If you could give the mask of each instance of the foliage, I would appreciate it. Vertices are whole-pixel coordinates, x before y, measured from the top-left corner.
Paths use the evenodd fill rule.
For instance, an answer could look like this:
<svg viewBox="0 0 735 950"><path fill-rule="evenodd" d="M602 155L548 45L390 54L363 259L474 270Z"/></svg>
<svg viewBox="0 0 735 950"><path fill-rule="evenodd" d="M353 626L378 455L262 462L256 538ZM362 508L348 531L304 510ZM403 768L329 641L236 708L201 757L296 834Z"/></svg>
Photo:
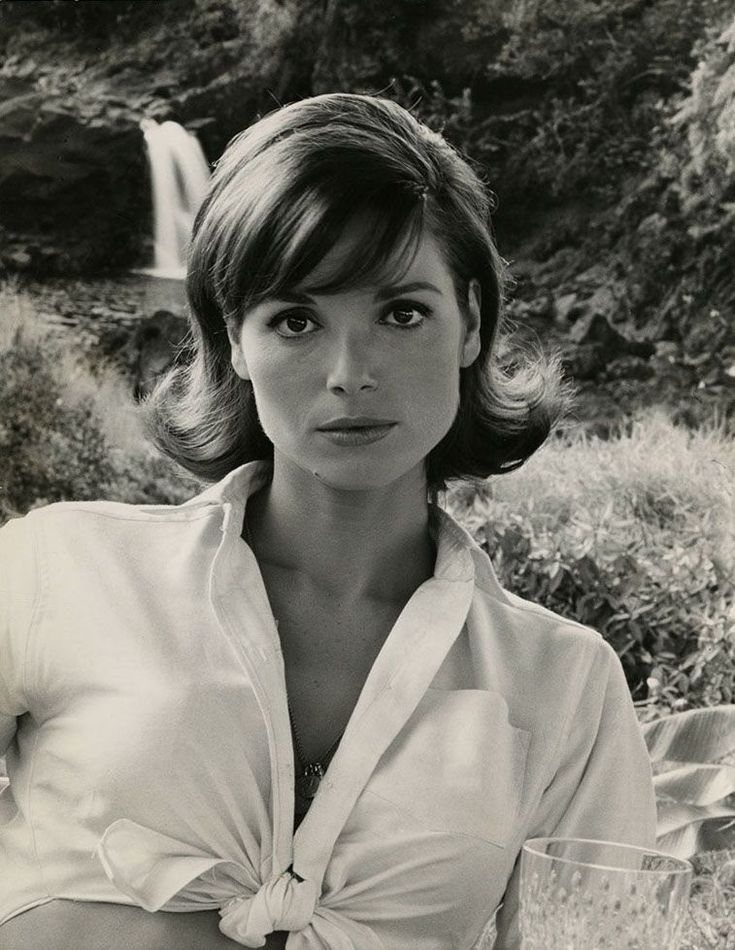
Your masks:
<svg viewBox="0 0 735 950"><path fill-rule="evenodd" d="M735 75L735 16L725 30L711 33L705 42L698 44L699 62L691 76L689 90L670 122L676 133L685 133L687 146L678 170L678 188L685 213L695 212L705 204L719 205L728 197L735 197ZM723 209L732 216L734 210L731 205Z"/></svg>
<svg viewBox="0 0 735 950"><path fill-rule="evenodd" d="M89 489L105 491L110 485L111 470L103 437L94 422L89 407L79 403L66 405L62 396L63 382L59 369L62 354L52 346L42 346L40 334L24 327L31 312L21 297L7 289L3 295L3 337L0 349L0 404L4 405L0 425L0 521L32 505L72 497L88 498Z"/></svg>
<svg viewBox="0 0 735 950"><path fill-rule="evenodd" d="M620 655L632 691L644 719L694 707L734 702L735 690L735 555L732 471L735 466L735 446L719 431L689 434L660 416L642 419L610 440L579 436L567 443L551 443L517 473L471 487L455 487L446 500L490 554L502 584L520 595L599 630Z"/></svg>
<svg viewBox="0 0 735 950"><path fill-rule="evenodd" d="M27 301L8 285L0 293L0 403L4 408L0 422L0 523L31 508L58 500L112 498L137 504L188 498L195 487L192 479L180 475L143 443L131 397L123 391L122 382L103 367L94 369L83 359L72 354L68 345L50 335L34 315Z"/></svg>
<svg viewBox="0 0 735 950"><path fill-rule="evenodd" d="M731 950L733 933L735 929L735 849L725 849L714 852L705 852L691 859L695 875L693 879L688 916L685 921L680 950Z"/></svg>
<svg viewBox="0 0 735 950"><path fill-rule="evenodd" d="M59 34L71 34L85 41L96 43L106 40L131 26L143 28L161 16L162 12L171 15L176 7L183 7L183 0L149 0L145 4L135 0L107 0L103 3L83 3L73 0L5 0L0 6L0 33L15 29L26 29L34 25Z"/></svg>
<svg viewBox="0 0 735 950"><path fill-rule="evenodd" d="M462 145L495 172L499 192L513 205L575 199L586 189L585 201L618 202L625 175L638 173L650 160L652 132L660 118L660 104L687 80L692 59L692 43L727 5L716 0L659 0L655 3L625 2L517 2L489 4L477 0L463 4L465 15L462 35L475 60L475 75L468 77L478 125Z"/></svg>
<svg viewBox="0 0 735 950"><path fill-rule="evenodd" d="M655 772L654 779L657 801L657 845L661 850L679 857L688 858L698 853L735 847L735 705L723 705L716 708L702 709L670 715L646 724L643 731Z"/></svg>
<svg viewBox="0 0 735 950"><path fill-rule="evenodd" d="M24 507L30 497L37 504L73 497L88 498L90 489L105 492L109 487L112 475L105 444L88 408L79 405L65 406L44 353L40 349L20 347L0 355L0 400L4 407L4 416L0 428L0 456L2 463L0 514L5 518Z"/></svg>

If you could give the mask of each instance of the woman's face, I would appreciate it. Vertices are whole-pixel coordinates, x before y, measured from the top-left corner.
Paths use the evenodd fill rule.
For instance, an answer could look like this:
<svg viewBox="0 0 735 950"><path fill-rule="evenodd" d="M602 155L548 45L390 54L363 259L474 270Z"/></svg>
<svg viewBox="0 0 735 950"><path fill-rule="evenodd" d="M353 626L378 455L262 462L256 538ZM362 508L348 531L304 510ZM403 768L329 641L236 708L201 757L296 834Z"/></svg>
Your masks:
<svg viewBox="0 0 735 950"><path fill-rule="evenodd" d="M426 233L412 262L394 286L375 284L326 295L309 292L308 286L316 287L365 235L349 230L301 287L295 287L281 297L265 299L246 312L239 330L230 332L233 367L240 377L251 381L261 426L273 444L276 460L280 454L336 489L363 490L387 485L415 470L422 471L425 457L440 442L453 423L459 403L459 369L470 365L479 354L480 299L478 283L472 282L466 307L460 308L451 276L436 240Z"/></svg>

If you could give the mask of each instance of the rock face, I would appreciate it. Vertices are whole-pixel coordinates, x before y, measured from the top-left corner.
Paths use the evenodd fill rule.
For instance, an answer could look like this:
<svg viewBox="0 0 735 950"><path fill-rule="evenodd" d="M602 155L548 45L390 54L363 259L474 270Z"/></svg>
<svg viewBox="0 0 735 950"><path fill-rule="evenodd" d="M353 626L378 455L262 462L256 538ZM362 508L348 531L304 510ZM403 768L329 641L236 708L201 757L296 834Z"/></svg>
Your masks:
<svg viewBox="0 0 735 950"><path fill-rule="evenodd" d="M171 367L178 351L187 336L188 324L182 317L165 310L159 310L149 317L138 322L135 330L126 346L125 351L131 365L134 379L133 392L135 398L139 399L149 394L163 373Z"/></svg>
<svg viewBox="0 0 735 950"><path fill-rule="evenodd" d="M0 271L20 271L35 277L77 274L99 274L103 271L151 266L153 253L151 185L140 119L173 120L196 132L207 156L218 157L228 140L283 94L277 80L283 57L269 18L264 25L267 51L256 57L249 27L251 5L207 0L192 5L188 0L167 0L167 4L145 4L129 0L110 0L106 4L0 3Z"/></svg>
<svg viewBox="0 0 735 950"><path fill-rule="evenodd" d="M0 77L0 209L1 221L0 260L5 268L39 274L70 273L111 268L142 260L140 224L149 214L148 179L141 132L131 115L85 115L69 97L42 94L31 77Z"/></svg>

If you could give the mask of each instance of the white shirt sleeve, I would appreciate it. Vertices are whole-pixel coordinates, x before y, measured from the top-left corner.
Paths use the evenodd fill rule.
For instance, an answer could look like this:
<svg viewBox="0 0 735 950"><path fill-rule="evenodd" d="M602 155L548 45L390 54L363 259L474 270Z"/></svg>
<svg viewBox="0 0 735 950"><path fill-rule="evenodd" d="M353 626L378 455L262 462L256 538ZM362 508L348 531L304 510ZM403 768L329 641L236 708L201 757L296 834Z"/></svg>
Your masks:
<svg viewBox="0 0 735 950"><path fill-rule="evenodd" d="M543 794L530 829L529 837L557 836L607 840L647 847L655 847L656 811L650 761L620 661L611 646L600 638L599 650L577 708L571 718L560 748L558 769ZM519 855L498 914L495 950L515 950L520 947L519 919L520 859Z"/></svg>
<svg viewBox="0 0 735 950"><path fill-rule="evenodd" d="M38 586L36 580L36 562L32 532L27 519L14 519L0 529L0 755L4 754L16 732L16 717L27 711L24 688L26 645L35 603Z"/></svg>

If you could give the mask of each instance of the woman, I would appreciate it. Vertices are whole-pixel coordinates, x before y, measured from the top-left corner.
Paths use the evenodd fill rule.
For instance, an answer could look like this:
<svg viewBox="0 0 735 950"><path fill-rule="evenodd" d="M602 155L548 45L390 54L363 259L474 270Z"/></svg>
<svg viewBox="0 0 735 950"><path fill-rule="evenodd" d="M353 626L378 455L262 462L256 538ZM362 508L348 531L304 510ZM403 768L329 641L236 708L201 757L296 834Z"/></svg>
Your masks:
<svg viewBox="0 0 735 950"><path fill-rule="evenodd" d="M193 233L188 280L193 332L191 354L156 391L148 407L157 441L168 454L215 485L182 507L63 503L35 511L2 529L5 597L3 728L11 779L2 844L6 854L0 896L2 947L253 947L344 950L471 948L499 906L496 948L518 948L518 855L526 837L564 834L652 845L655 816L649 765L619 661L599 635L500 589L487 556L434 501L449 479L495 475L518 467L544 441L562 399L556 366L538 361L505 373L496 360L503 268L488 231L488 196L473 170L445 141L388 100L329 94L288 106L256 123L233 141L219 163Z"/></svg>

